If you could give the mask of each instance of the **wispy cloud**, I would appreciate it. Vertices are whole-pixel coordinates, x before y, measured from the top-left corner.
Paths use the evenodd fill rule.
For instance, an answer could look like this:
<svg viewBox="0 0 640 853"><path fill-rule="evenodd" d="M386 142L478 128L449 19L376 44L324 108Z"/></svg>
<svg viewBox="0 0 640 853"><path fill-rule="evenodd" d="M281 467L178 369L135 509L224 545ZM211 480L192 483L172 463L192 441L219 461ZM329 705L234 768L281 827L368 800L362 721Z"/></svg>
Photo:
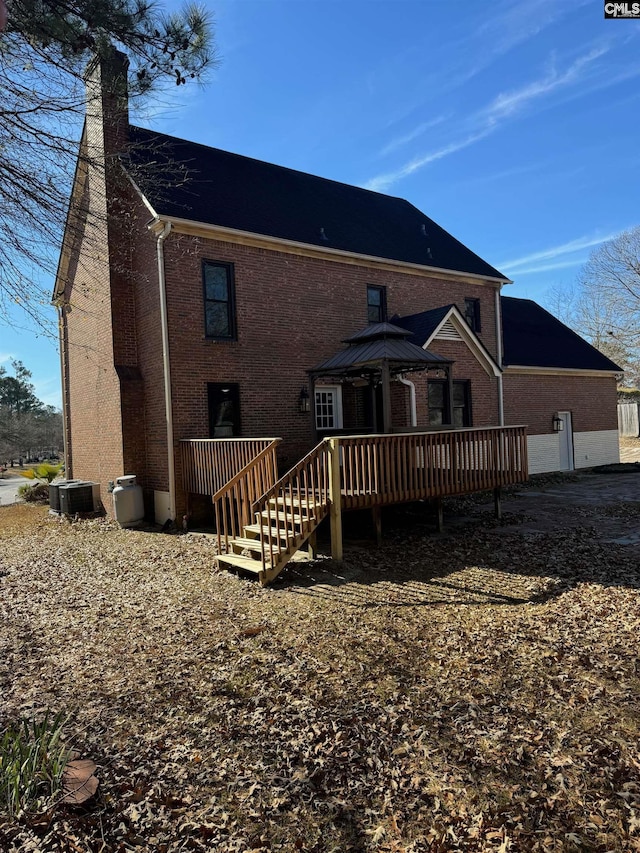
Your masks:
<svg viewBox="0 0 640 853"><path fill-rule="evenodd" d="M530 274L534 274L569 268L582 265L586 262L586 257L577 257L575 259L550 263L535 264L530 267L520 268L514 271L506 272L509 276L514 278ZM499 267L505 271L506 267Z"/></svg>
<svg viewBox="0 0 640 853"><path fill-rule="evenodd" d="M383 192L399 180L434 162L471 145L493 132L489 127L463 139L430 152L423 156L414 159L395 171L377 176L366 183L365 188L379 192Z"/></svg>
<svg viewBox="0 0 640 853"><path fill-rule="evenodd" d="M555 68L555 60L542 77L512 91L498 94L489 104L480 110L465 123L467 132L461 139L455 140L415 158L396 169L376 176L364 184L365 188L377 191L384 191L401 179L434 162L459 151L487 137L496 131L507 121L513 120L515 116L525 111L531 103L553 93L581 82L593 64L609 50L608 45L600 45L593 48L573 61L565 70L560 72Z"/></svg>
<svg viewBox="0 0 640 853"><path fill-rule="evenodd" d="M555 90L578 81L590 64L608 52L609 47L604 44L593 49L573 62L564 72L558 73L553 64L543 78L533 81L525 86L508 93L501 93L488 107L487 114L489 119L495 121L505 118L521 110L531 101L551 93Z"/></svg>
<svg viewBox="0 0 640 853"><path fill-rule="evenodd" d="M554 0L531 0L526 4L514 4L512 0L508 0L493 18L489 17L477 30L477 38L484 45L490 45L487 59L492 59L501 56L534 37L561 16L564 11L563 7Z"/></svg>
<svg viewBox="0 0 640 853"><path fill-rule="evenodd" d="M0 352L0 364L3 364L9 362L13 357L14 359L14 354L12 353Z"/></svg>
<svg viewBox="0 0 640 853"><path fill-rule="evenodd" d="M587 260L586 250L591 249L617 237L622 231L617 231L603 236L584 236L553 247L498 264L498 268L503 270L510 276L518 276L551 271L581 265Z"/></svg>
<svg viewBox="0 0 640 853"><path fill-rule="evenodd" d="M449 92L459 90L505 55L530 40L567 13L564 7L555 0L530 0L525 4L514 4L512 0L492 4L491 10L479 7L477 21L471 25L471 31L467 24L457 38L447 39L439 45L434 45L430 36L427 42L415 44L403 55L397 58L392 68L399 63L403 68L409 63L416 65L416 54L429 55L431 61L424 74L420 74L418 82L402 105L398 104L385 124L388 129L424 108L426 103ZM590 4L593 0L572 0L580 5Z"/></svg>
<svg viewBox="0 0 640 853"><path fill-rule="evenodd" d="M503 262L500 266L511 269L529 265L534 262L552 260L561 256L589 249L615 238L620 232L618 231L607 235L596 237L581 237L548 249L530 254L517 259Z"/></svg>
<svg viewBox="0 0 640 853"><path fill-rule="evenodd" d="M390 142L378 152L380 157L384 156L405 145L422 135L425 131L442 123L449 117L443 114L427 122L423 122L411 131L403 135L397 137Z"/></svg>

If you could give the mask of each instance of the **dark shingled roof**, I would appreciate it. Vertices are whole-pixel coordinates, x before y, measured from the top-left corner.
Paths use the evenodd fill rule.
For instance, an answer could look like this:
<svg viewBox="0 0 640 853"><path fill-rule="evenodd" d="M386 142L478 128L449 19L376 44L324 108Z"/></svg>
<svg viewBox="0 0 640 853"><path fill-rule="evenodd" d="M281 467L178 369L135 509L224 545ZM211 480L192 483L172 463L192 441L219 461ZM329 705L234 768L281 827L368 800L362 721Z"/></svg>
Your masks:
<svg viewBox="0 0 640 853"><path fill-rule="evenodd" d="M598 370L622 372L621 368L539 305L530 300L511 297L501 297L503 336L504 364L537 367Z"/></svg>
<svg viewBox="0 0 640 853"><path fill-rule="evenodd" d="M402 317L397 317L392 318L394 323L411 332L410 342L422 347L454 305L450 304L441 307Z"/></svg>
<svg viewBox="0 0 640 853"><path fill-rule="evenodd" d="M405 200L370 191L136 127L130 127L131 148L125 160L132 175L157 213L305 244L505 280L504 276ZM168 174L180 174L175 164L185 164L189 180L157 180L158 170L153 163L166 165Z"/></svg>

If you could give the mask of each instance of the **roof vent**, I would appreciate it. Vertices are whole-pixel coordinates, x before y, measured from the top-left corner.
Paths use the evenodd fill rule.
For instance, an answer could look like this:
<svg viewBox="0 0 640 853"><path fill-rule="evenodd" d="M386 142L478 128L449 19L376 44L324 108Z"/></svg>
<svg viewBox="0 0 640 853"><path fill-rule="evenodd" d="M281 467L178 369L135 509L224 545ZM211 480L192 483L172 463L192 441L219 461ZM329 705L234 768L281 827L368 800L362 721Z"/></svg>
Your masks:
<svg viewBox="0 0 640 853"><path fill-rule="evenodd" d="M421 226L421 234L423 237L427 237L428 236L425 223L422 223Z"/></svg>
<svg viewBox="0 0 640 853"><path fill-rule="evenodd" d="M457 341L464 340L450 319L447 319L441 326L434 338L436 340L441 340Z"/></svg>
<svg viewBox="0 0 640 853"><path fill-rule="evenodd" d="M427 247L426 251L426 255L428 259L432 259L433 257L432 252L430 247Z"/></svg>
<svg viewBox="0 0 640 853"><path fill-rule="evenodd" d="M325 231L324 227L320 227L320 237L322 241L328 242L328 238L325 232Z"/></svg>

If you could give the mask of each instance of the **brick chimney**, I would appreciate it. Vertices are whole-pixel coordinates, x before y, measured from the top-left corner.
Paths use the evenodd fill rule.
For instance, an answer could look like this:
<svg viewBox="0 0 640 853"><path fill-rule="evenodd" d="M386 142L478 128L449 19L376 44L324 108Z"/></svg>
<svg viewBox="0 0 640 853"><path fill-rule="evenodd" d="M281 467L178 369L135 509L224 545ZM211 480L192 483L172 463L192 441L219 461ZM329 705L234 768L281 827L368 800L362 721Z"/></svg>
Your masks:
<svg viewBox="0 0 640 853"><path fill-rule="evenodd" d="M113 48L105 55L93 58L85 70L87 136L90 147L90 156L108 160L126 149L128 142L129 113L128 108L128 73L129 61L125 54Z"/></svg>

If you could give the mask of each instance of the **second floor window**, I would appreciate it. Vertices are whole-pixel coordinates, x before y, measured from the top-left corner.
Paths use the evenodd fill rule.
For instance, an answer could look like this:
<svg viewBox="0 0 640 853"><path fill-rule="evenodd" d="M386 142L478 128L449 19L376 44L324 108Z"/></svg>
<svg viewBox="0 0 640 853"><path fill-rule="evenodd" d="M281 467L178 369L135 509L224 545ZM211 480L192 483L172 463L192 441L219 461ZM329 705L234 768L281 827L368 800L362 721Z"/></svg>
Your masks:
<svg viewBox="0 0 640 853"><path fill-rule="evenodd" d="M465 298L465 310L464 315L467 322L472 330L477 333L481 331L480 314L480 300L476 298Z"/></svg>
<svg viewBox="0 0 640 853"><path fill-rule="evenodd" d="M387 318L386 289L384 286L367 285L367 314L369 323L376 323L385 322Z"/></svg>
<svg viewBox="0 0 640 853"><path fill-rule="evenodd" d="M234 340L236 336L233 265L219 262L203 261L203 270L204 301L205 313L205 334L207 338L225 340Z"/></svg>

